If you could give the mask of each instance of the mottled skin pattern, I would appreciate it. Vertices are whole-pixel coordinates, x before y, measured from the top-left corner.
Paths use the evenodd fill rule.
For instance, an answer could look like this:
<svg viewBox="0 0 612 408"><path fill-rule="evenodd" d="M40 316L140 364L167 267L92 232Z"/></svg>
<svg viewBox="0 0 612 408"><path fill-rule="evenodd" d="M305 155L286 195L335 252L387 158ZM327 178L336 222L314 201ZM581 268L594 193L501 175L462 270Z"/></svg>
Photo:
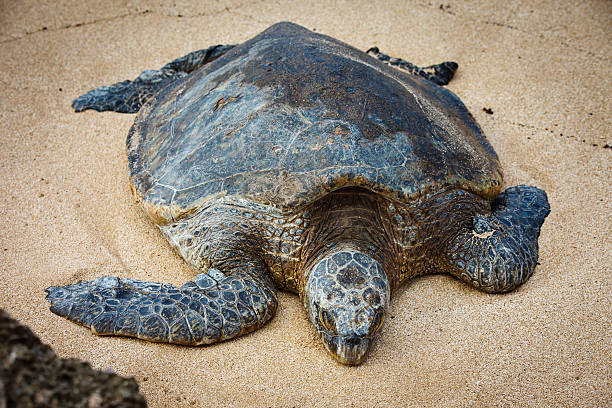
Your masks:
<svg viewBox="0 0 612 408"><path fill-rule="evenodd" d="M192 345L207 344L239 336L259 328L273 316L277 307L276 288L299 293L312 323L332 355L345 364L361 364L383 324L392 294L408 279L421 274L448 273L487 292L498 293L514 289L530 277L537 263L539 229L550 211L545 192L534 187L517 186L500 193L502 179L497 156L470 114L456 96L435 84L447 83L457 66L449 62L422 69L371 49L380 61L337 41L289 23L280 23L239 46L217 46L198 51L130 81L92 91L74 101L75 110L140 111L127 139L133 193L169 241L199 274L179 288L172 285L109 277L47 289L52 311L101 334L131 336L148 340ZM401 72L385 64L397 65L415 75ZM143 99L157 92L142 108Z"/></svg>
<svg viewBox="0 0 612 408"><path fill-rule="evenodd" d="M313 266L307 280L304 292L310 295L304 297L304 305L314 326L320 334L328 351L344 364L359 364L366 355L372 342L382 325L388 309L390 294L389 282L380 263L375 259L364 254L360 248L353 249L344 242L332 251L330 256L324 257Z"/></svg>

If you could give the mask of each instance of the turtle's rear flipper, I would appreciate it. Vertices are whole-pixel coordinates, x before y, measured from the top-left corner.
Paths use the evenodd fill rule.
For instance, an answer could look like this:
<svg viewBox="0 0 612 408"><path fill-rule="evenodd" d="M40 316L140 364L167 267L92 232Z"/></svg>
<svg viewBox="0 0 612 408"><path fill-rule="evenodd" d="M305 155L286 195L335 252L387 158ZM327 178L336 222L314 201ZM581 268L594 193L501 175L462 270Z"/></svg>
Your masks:
<svg viewBox="0 0 612 408"><path fill-rule="evenodd" d="M227 276L214 268L178 288L169 284L162 284L107 276L62 287L51 287L46 290L51 311L76 323L88 327L97 335L115 335L135 337L149 341L191 345L209 344L246 334L262 326L274 315L277 305L276 291L265 274L242 270Z"/></svg>
<svg viewBox="0 0 612 408"><path fill-rule="evenodd" d="M190 53L167 64L159 70L145 70L133 81L126 80L109 86L103 86L92 90L74 100L72 106L77 113L89 109L100 111L113 111L123 113L136 113L145 102L165 86L170 83L186 76L203 65L216 59L235 46L233 45L218 45Z"/></svg>
<svg viewBox="0 0 612 408"><path fill-rule="evenodd" d="M385 54L381 53L377 47L372 47L365 52L367 53L371 53L379 60L387 64L398 67L405 70L414 75L420 76L439 85L446 85L450 82L458 68L458 64L456 62L448 61L442 63L421 68L409 62L399 58L393 58Z"/></svg>
<svg viewBox="0 0 612 408"><path fill-rule="evenodd" d="M492 202L492 214L488 216L475 215L472 225L459 233L454 240L450 240L447 246L445 255L450 273L484 291L496 293L510 291L522 284L532 275L538 259L538 239L541 227L550 210L546 193L538 188L521 185L507 189Z"/></svg>

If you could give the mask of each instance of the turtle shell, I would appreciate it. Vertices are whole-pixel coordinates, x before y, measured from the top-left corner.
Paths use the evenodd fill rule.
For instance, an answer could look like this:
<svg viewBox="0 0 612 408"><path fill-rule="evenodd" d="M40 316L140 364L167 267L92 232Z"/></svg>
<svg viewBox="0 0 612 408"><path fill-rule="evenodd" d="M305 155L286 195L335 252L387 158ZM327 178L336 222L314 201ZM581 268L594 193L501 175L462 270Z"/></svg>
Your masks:
<svg viewBox="0 0 612 408"><path fill-rule="evenodd" d="M128 136L128 155L133 190L155 222L163 225L195 212L211 200L225 196L250 200L255 203L272 206L283 212L292 212L336 189L355 185L403 201L449 187L459 187L491 199L499 193L502 177L497 156L474 119L462 103L453 93L426 80L395 69L344 43L290 23L279 23L180 80L169 85L142 107Z"/></svg>

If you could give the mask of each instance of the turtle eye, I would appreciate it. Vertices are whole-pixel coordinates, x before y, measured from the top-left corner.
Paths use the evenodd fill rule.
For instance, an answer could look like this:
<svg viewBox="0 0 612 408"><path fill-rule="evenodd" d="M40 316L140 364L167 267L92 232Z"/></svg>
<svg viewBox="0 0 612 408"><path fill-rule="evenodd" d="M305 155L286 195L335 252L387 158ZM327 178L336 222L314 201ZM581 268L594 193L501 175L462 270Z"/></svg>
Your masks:
<svg viewBox="0 0 612 408"><path fill-rule="evenodd" d="M381 312L377 312L375 318L370 327L369 334L371 335L375 333L381 328L384 321L385 315Z"/></svg>
<svg viewBox="0 0 612 408"><path fill-rule="evenodd" d="M331 332L335 332L335 322L332 316L328 311L321 309L319 312L319 319L321 323L325 329Z"/></svg>

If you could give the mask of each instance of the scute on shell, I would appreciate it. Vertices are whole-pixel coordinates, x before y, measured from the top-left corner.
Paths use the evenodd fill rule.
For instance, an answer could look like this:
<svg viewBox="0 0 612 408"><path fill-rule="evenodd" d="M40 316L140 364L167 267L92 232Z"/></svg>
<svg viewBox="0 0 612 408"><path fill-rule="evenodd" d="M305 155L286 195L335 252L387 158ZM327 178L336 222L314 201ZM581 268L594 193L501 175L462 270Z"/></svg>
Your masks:
<svg viewBox="0 0 612 408"><path fill-rule="evenodd" d="M500 192L502 177L497 156L467 109L453 93L426 80L397 70L344 43L290 23L279 23L186 77L168 86L143 106L128 137L128 153L133 190L155 222L165 224L194 212L211 200L223 196L235 196L291 213L339 187L360 186L401 201L453 185L492 199Z"/></svg>

